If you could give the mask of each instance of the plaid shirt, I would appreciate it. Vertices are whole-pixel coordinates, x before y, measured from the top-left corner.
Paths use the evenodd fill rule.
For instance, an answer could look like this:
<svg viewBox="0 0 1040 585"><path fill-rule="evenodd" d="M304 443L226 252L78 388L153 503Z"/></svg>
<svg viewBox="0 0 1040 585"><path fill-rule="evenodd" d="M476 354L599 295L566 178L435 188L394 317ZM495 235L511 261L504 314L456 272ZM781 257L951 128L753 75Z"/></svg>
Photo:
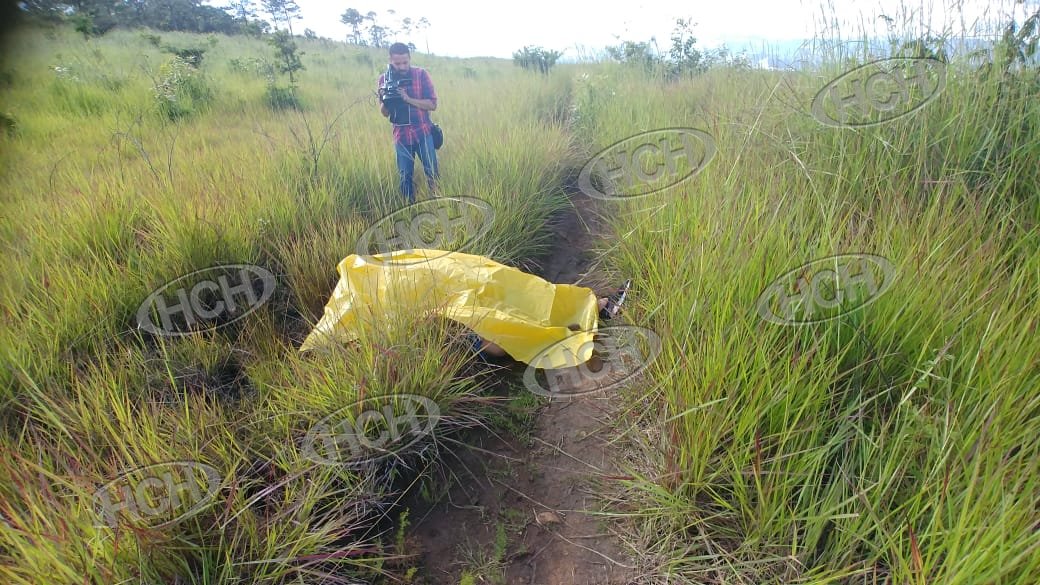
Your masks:
<svg viewBox="0 0 1040 585"><path fill-rule="evenodd" d="M405 144L409 145L417 143L421 135L429 134L432 130L432 124L428 111L408 105L409 117L410 124L393 126L393 136L395 144ZM409 74L412 82L407 85L405 89L410 98L417 99L430 99L436 107L437 98L431 78L425 69L418 67L409 67ZM385 74L381 74L377 83L377 88L383 84Z"/></svg>

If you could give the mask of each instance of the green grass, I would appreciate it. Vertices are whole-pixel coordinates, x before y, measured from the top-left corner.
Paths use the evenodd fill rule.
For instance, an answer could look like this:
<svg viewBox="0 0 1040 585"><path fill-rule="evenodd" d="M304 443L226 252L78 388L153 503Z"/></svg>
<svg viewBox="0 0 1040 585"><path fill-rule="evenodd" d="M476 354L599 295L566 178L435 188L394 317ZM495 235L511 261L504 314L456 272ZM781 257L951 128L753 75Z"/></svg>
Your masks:
<svg viewBox="0 0 1040 585"><path fill-rule="evenodd" d="M638 480L630 483L630 513L644 518L645 545L663 557L659 570L677 582L788 583L1029 583L1040 573L1040 535L1036 531L1040 478L1036 471L1040 342L1035 334L1040 283L1036 157L1040 150L1037 103L1024 97L1039 86L1035 69L1004 81L954 64L946 90L921 112L884 125L857 130L823 128L807 112L814 92L841 71L829 68L820 74L713 72L665 93L619 74L603 80L617 95L593 104L598 116L586 135L602 147L641 130L670 126L701 127L717 137L718 155L703 173L663 194L612 205L616 238L606 241L619 272L636 277L631 321L657 331L666 342L649 384L634 393L652 405L636 426L648 428ZM894 287L874 303L831 322L787 327L766 322L757 315L756 298L778 276L820 257L863 252L887 257L898 271Z"/></svg>
<svg viewBox="0 0 1040 585"><path fill-rule="evenodd" d="M637 466L622 503L660 573L676 583L1030 583L1039 572L1040 430L1038 307L1040 296L1039 106L1036 68L1003 77L951 62L946 90L923 110L894 122L856 130L824 127L808 109L816 92L849 67L849 55L831 54L817 72L717 70L673 85L609 64L559 66L550 77L526 74L503 60L415 57L432 75L442 102L434 117L448 133L441 157L444 194L482 197L496 209L492 230L472 251L524 267L549 247L546 218L568 205L560 184L590 154L632 134L663 127L693 126L714 135L719 154L696 178L645 199L603 205L612 230L597 244L615 271L635 277L627 318L658 333L665 345L643 384L630 388ZM193 81L196 98L172 121L152 90L169 59L136 31L116 31L93 41L59 30L25 32L0 107L17 129L0 137L3 256L0 260L0 451L0 573L7 584L87 582L306 583L330 573L342 582L405 574L399 535L379 529L394 488L443 456L445 432L481 424L522 425L523 415L491 413L449 325L404 312L391 328L373 327L344 351L302 356L296 350L336 283L335 267L371 223L401 206L388 129L370 96L385 57L379 52L302 39L301 112L264 106L265 80L242 64L271 50L258 39L216 37ZM401 463L363 470L315 464L302 453L298 439L323 418L356 400L406 392L434 398L444 415L436 433ZM134 330L137 307L152 291L189 272L224 263L259 263L278 275L273 301L232 327L178 339L154 339ZM851 252L885 256L898 271L894 286L876 302L834 320L800 327L769 324L757 314L756 299L778 276L816 259ZM221 472L217 502L186 521L158 529L98 528L90 500L95 489L129 469L169 461L198 461ZM204 37L163 32L172 45L201 45ZM471 564L501 565L501 549Z"/></svg>
<svg viewBox="0 0 1040 585"><path fill-rule="evenodd" d="M302 111L272 111L263 105L264 80L229 66L230 60L266 54L267 46L254 39L219 37L193 76L195 95L211 95L203 108L193 101L172 121L152 91L170 61L137 32L119 31L89 42L63 30L26 32L3 107L18 123L18 134L3 138L4 175L2 237L5 243L0 301L4 325L0 338L4 519L0 527L0 573L6 583L151 581L300 583L316 572L332 572L342 581L394 571L392 544L374 529L397 481L429 462L452 427L471 427L487 415L472 378L462 374L468 360L447 324L403 313L395 329L371 328L354 348L303 357L295 349L319 317L337 278L335 267L369 225L404 204L397 190L389 129L370 96L384 56L378 52L302 40L307 70L300 76ZM545 123L555 95L566 94L567 76L545 80L513 71L508 64L473 60L471 77L452 59L416 59L432 73L444 106L433 117L451 131L440 157L446 194L481 197L496 207L495 222L475 251L516 265L543 253L549 233L537 227L567 202L559 187L566 167L578 164L563 126ZM361 471L313 463L301 451L300 440L311 426L356 399L404 392L435 398L443 415L434 437L419 444L405 464ZM273 300L235 326L184 338L156 339L135 331L136 309L152 291L187 273L224 263L261 264L279 280ZM188 520L155 530L99 529L92 506L93 491L129 469L169 461L197 461L221 472L217 503ZM184 45L205 42L190 35L162 35Z"/></svg>
<svg viewBox="0 0 1040 585"><path fill-rule="evenodd" d="M505 521L496 521L494 542L489 545L477 543L465 543L459 545L460 551L459 556L465 567L460 578L460 583L465 583L469 580L478 579L480 583L488 583L492 585L504 585L505 581L506 558L509 542Z"/></svg>

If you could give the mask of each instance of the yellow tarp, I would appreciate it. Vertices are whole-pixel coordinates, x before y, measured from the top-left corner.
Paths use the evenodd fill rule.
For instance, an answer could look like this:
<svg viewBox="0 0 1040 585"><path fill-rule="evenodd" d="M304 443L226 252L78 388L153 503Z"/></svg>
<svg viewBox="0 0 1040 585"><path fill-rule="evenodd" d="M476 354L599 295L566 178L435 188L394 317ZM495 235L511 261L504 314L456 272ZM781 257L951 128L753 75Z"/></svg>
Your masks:
<svg viewBox="0 0 1040 585"><path fill-rule="evenodd" d="M349 255L337 265L340 280L325 308L324 315L300 347L301 352L330 343L344 343L358 338L357 328L371 317L392 317L396 312L428 310L463 324L499 346L515 359L542 368L561 368L583 363L591 357L593 335L596 331L598 311L596 296L591 289L574 285L550 283L538 277L480 256L432 249L418 249L371 255ZM567 328L576 325L577 332Z"/></svg>

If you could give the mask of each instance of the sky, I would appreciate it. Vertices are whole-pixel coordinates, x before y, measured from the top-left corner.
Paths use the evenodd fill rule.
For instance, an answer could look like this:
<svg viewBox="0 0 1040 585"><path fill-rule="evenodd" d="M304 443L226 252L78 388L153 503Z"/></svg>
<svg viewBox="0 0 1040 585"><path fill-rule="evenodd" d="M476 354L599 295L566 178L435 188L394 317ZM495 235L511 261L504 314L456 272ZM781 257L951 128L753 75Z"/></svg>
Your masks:
<svg viewBox="0 0 1040 585"><path fill-rule="evenodd" d="M749 42L780 41L812 38L822 13L838 17L847 36L855 36L862 26L873 27L876 22L878 35L884 30L877 15L884 13L902 20L908 9L914 15L911 20L941 28L944 23L956 29L969 28L973 20L986 14L1020 14L1027 8L1008 0L760 0L689 0L684 2L632 0L628 2L596 1L524 0L513 2L435 2L416 0L346 0L342 3L325 0L297 0L304 18L292 27L298 32L308 27L321 36L342 40L349 30L339 19L346 8L355 8L363 14L375 10L378 22L391 24L408 15L414 21L426 16L432 26L402 42L414 42L418 50L443 56L466 57L490 56L510 58L513 52L528 44L563 51L565 61L588 56L622 40L647 41L655 36L661 51L670 47L669 37L677 18L692 18L698 48L713 48L725 43L735 51ZM964 26L946 5L961 5L968 26ZM1026 0L1031 13L1040 0ZM386 9L395 9L396 16L386 15Z"/></svg>

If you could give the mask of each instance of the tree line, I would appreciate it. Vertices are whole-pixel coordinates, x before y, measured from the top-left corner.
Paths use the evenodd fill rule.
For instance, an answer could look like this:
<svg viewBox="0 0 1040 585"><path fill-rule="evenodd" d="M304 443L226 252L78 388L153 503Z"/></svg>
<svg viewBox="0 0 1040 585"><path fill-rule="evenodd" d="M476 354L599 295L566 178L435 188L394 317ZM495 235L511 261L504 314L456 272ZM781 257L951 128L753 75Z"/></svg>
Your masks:
<svg viewBox="0 0 1040 585"><path fill-rule="evenodd" d="M376 11L370 11L364 14L354 8L348 8L341 16L341 22L351 28L346 38L346 43L361 46L370 46L384 48L389 46L397 36L407 37L429 27L430 23L427 18L423 17L416 19L409 17L398 18L395 9L386 9L386 17L398 21L392 24L385 21L380 22ZM412 50L416 49L414 43L407 43Z"/></svg>
<svg viewBox="0 0 1040 585"><path fill-rule="evenodd" d="M51 23L70 22L81 32L88 36L101 35L116 27L130 28L147 27L164 31L183 31L205 33L245 34L261 34L270 30L270 24L257 18L257 7L251 0L233 2L227 6L219 7L205 5L199 0L23 0L20 4L21 11L31 19ZM282 1L264 0L263 4L286 4Z"/></svg>
<svg viewBox="0 0 1040 585"><path fill-rule="evenodd" d="M224 6L210 6L196 0L23 0L18 4L22 14L34 20L52 23L68 22L87 37L101 35L116 27L129 28L147 27L162 31L181 31L201 33L247 34L258 36L284 29L291 36L296 36L292 29L293 19L300 19L300 9L295 0L231 0ZM346 43L363 46L386 47L399 35L407 36L428 28L430 24L426 18L399 17L394 9L387 9L381 18L373 10L363 14L355 8L348 8L341 17L341 22L348 27ZM303 31L305 37L315 38L316 34L310 29Z"/></svg>

